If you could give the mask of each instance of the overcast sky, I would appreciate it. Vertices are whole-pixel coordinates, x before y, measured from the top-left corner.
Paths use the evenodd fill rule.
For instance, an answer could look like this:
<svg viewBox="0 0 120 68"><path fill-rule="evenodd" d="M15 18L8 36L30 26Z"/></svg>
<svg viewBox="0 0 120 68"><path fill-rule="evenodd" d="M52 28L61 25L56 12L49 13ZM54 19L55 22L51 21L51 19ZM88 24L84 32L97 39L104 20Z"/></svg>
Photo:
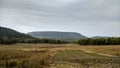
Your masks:
<svg viewBox="0 0 120 68"><path fill-rule="evenodd" d="M74 32L78 32L84 35L89 37L94 36L120 36L120 0L0 0L0 26L8 27L16 30L20 32L27 33L27 32L36 31L63 31Z"/></svg>

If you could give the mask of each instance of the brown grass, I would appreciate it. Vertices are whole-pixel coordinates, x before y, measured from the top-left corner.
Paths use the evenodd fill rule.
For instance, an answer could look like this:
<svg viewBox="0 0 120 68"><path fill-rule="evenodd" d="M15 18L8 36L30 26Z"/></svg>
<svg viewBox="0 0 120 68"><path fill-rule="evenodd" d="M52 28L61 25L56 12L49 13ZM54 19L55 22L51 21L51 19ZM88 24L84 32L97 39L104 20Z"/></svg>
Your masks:
<svg viewBox="0 0 120 68"><path fill-rule="evenodd" d="M59 53L61 52L72 51L83 51L81 52L80 53L84 52L86 54L82 56L85 57L85 55L88 55L88 57L92 57L88 54L96 55L100 57L103 56L109 57L113 57L115 56L120 57L120 46L115 45L113 46L85 46L73 44L16 44L14 45L0 45L0 68L42 68L49 67L53 66L53 67L57 65L58 64L54 65L56 63L52 62L54 61L53 57L56 58L57 58L56 56L57 54L60 58L61 57ZM63 61L66 62L61 64L64 66L64 63L66 67L70 68L69 66L66 66L68 62L68 65L72 64L71 68L75 66L79 66L81 64L74 62L76 63L72 62L72 63L69 61ZM70 59L74 57L78 58L82 57L79 54L79 53L72 53L72 57L70 53L69 56L66 57L69 59ZM65 59L66 56L61 56ZM78 61L75 59L71 60L74 61ZM58 68L62 68L64 67L60 67ZM85 60L87 60L86 57ZM92 61L94 61L93 59ZM73 65L74 63L75 65ZM58 65L59 67L59 64Z"/></svg>
<svg viewBox="0 0 120 68"><path fill-rule="evenodd" d="M54 64L50 67L53 68L51 67L60 68L65 67L63 66L70 68L68 67L73 68L107 68L105 67L114 68L119 68L120 66L120 57L109 57L104 55L100 55L95 53L90 53L78 50L70 50L68 51L64 51L57 53L54 57L53 56Z"/></svg>
<svg viewBox="0 0 120 68"><path fill-rule="evenodd" d="M81 46L81 49L83 49L95 52L96 53L101 53L108 54L116 56L120 56L120 46L119 45L107 46L103 46L105 45L101 46Z"/></svg>

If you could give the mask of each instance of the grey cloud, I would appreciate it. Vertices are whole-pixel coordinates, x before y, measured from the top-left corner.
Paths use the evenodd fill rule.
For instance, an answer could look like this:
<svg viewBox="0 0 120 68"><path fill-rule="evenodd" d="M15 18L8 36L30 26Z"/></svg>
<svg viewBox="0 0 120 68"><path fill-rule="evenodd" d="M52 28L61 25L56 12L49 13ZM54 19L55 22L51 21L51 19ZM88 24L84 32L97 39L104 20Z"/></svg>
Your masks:
<svg viewBox="0 0 120 68"><path fill-rule="evenodd" d="M103 34L105 31L109 31L105 34L106 36L108 32L109 33L112 34L109 36L111 36L115 35L111 32L117 32L116 36L119 36L120 34L119 30L120 22L120 0L0 0L0 25L11 27L18 30L22 32L26 32L27 30L21 31L26 27L30 29L28 31L39 30L53 30L70 31L74 31L86 34L88 36L99 35L105 35ZM18 26L20 26L24 28L16 27ZM104 27L102 28L98 27L100 26ZM13 27L13 26L18 25L15 27ZM90 35L88 34L86 33L90 33ZM99 30L100 32L97 31ZM15 25L13 25L14 23ZM112 25L109 25L110 24ZM35 28L36 27L38 28ZM48 29L49 28L51 29Z"/></svg>

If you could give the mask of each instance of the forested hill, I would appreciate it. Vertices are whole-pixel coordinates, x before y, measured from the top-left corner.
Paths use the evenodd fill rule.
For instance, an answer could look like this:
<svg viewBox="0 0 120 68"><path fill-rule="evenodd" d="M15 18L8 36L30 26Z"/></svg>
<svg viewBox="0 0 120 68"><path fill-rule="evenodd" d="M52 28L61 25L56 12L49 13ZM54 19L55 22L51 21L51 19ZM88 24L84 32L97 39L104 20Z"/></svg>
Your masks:
<svg viewBox="0 0 120 68"><path fill-rule="evenodd" d="M51 39L83 39L88 38L84 36L79 33L73 32L66 32L52 31L39 31L37 32L30 32L26 34L33 36L32 37L40 38Z"/></svg>
<svg viewBox="0 0 120 68"><path fill-rule="evenodd" d="M21 33L9 28L3 27L0 26L0 38L31 38L31 36Z"/></svg>

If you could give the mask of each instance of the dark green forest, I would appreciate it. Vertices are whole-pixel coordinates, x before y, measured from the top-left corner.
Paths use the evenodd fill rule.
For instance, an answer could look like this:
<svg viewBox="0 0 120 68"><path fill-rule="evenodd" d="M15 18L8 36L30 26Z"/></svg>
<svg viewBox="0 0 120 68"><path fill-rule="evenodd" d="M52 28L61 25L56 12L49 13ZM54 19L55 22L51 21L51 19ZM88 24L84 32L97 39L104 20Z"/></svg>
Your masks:
<svg viewBox="0 0 120 68"><path fill-rule="evenodd" d="M67 41L60 40L50 39L45 39L31 38L0 38L0 44L9 44L22 43L31 43L35 44L40 43L44 43L57 44L63 44L64 42L64 44L69 42Z"/></svg>
<svg viewBox="0 0 120 68"><path fill-rule="evenodd" d="M80 45L120 45L120 38L118 37L112 37L110 38L103 38L91 39L92 38L82 39L78 40L76 43Z"/></svg>
<svg viewBox="0 0 120 68"><path fill-rule="evenodd" d="M105 38L91 39L90 38L86 39L81 39L76 41L72 40L74 41L68 40L62 40L50 39L46 39L32 38L0 38L0 44L9 44L22 43L31 43L35 44L39 43L43 43L56 44L63 44L72 43L82 45L120 45L120 38L116 38L112 37L113 38Z"/></svg>

